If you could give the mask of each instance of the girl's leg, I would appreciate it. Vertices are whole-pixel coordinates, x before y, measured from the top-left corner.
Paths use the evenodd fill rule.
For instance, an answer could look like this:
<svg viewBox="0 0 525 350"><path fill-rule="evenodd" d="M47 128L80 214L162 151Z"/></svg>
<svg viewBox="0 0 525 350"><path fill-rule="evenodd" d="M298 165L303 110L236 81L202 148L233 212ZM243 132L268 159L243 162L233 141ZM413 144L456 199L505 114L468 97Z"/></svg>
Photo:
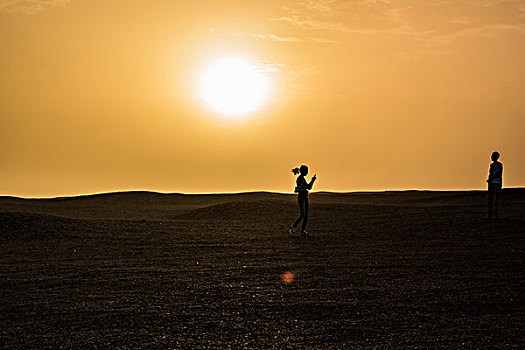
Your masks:
<svg viewBox="0 0 525 350"><path fill-rule="evenodd" d="M297 217L292 226L292 228L296 229L295 228L304 217L305 212L304 211L304 204L303 197L302 199L300 194L298 197L298 206L299 204L300 215Z"/></svg>
<svg viewBox="0 0 525 350"><path fill-rule="evenodd" d="M303 233L305 231L308 219L309 210L309 206L308 197L306 197L303 205L304 206L303 213L302 229Z"/></svg>

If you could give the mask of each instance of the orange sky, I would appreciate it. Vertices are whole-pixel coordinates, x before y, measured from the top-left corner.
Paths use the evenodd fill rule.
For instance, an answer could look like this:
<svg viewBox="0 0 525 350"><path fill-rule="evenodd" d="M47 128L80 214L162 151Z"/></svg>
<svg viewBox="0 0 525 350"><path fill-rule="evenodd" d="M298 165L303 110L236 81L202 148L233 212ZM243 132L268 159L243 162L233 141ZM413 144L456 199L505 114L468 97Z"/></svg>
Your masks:
<svg viewBox="0 0 525 350"><path fill-rule="evenodd" d="M399 189L484 189L491 151L499 149L504 167L504 186L525 186L525 1L445 0L264 1L80 0L0 0L0 149L0 194L30 197L70 195L119 190L148 190L169 192L292 191L295 183L291 168L306 163L318 177L315 190L345 191ZM204 106L195 89L197 77L206 64L224 55L240 55L264 68L271 81L271 94L261 109L242 118L233 119L221 116Z"/></svg>

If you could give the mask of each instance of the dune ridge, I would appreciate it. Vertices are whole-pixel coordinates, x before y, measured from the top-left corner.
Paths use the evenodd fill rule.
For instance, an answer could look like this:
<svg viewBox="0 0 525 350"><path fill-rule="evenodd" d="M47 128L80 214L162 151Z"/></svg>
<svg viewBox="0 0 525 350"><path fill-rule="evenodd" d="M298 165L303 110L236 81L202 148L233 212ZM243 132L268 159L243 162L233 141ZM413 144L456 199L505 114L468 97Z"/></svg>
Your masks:
<svg viewBox="0 0 525 350"><path fill-rule="evenodd" d="M215 219L222 217L223 219L265 217L277 211L283 211L291 215L296 211L295 195L291 193L256 192L205 194L162 193L147 191L125 191L66 197L46 198L25 198L6 196L0 196L0 212L25 212L55 215L76 218L163 219ZM375 192L357 192L339 193L322 191L310 193L310 199L315 215L315 207L321 208L335 204L353 206L484 206L485 191L397 191ZM503 199L508 205L525 202L525 188L505 188L502 194Z"/></svg>

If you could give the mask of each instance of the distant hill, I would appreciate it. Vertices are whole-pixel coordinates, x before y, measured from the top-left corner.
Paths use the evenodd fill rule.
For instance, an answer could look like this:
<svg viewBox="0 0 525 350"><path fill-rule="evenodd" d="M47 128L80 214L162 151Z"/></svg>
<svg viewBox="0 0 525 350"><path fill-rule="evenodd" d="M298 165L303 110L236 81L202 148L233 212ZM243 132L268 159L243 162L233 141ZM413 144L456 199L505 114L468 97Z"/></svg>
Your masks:
<svg viewBox="0 0 525 350"><path fill-rule="evenodd" d="M195 218L204 219L214 217L235 218L250 217L259 213L267 213L288 211L292 214L296 212L295 195L269 192L228 193L224 194L187 194L175 193L171 194L143 191L132 191L128 192L117 192L78 196L41 199L29 199L7 196L0 196L0 212L13 212L47 214L75 218L134 219L168 219L173 220ZM486 191L386 191L384 192L351 192L347 193L317 192L311 193L310 198L312 205L323 205L380 206L415 206L419 207L436 206L461 206L468 205L485 206ZM525 188L505 188L502 194L503 205L510 205L518 203L525 203Z"/></svg>

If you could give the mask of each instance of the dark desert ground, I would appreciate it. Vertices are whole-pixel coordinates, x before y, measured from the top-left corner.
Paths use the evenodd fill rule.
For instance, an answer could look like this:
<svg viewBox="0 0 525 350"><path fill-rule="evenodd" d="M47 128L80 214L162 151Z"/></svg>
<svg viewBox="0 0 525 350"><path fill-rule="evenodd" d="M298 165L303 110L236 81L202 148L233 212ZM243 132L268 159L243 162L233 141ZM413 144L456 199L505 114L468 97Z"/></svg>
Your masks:
<svg viewBox="0 0 525 350"><path fill-rule="evenodd" d="M54 199L27 199L0 197L1 267L1 343L4 348L180 348L289 349L432 348L519 349L525 347L525 236L525 189L503 189L500 220L485 221L486 191L437 192L423 191L368 193L311 193L310 238L292 237L286 231L298 212L295 196L290 194L262 193L203 195L162 194L150 192L127 192ZM288 270L296 275L292 283L283 283L280 276Z"/></svg>

